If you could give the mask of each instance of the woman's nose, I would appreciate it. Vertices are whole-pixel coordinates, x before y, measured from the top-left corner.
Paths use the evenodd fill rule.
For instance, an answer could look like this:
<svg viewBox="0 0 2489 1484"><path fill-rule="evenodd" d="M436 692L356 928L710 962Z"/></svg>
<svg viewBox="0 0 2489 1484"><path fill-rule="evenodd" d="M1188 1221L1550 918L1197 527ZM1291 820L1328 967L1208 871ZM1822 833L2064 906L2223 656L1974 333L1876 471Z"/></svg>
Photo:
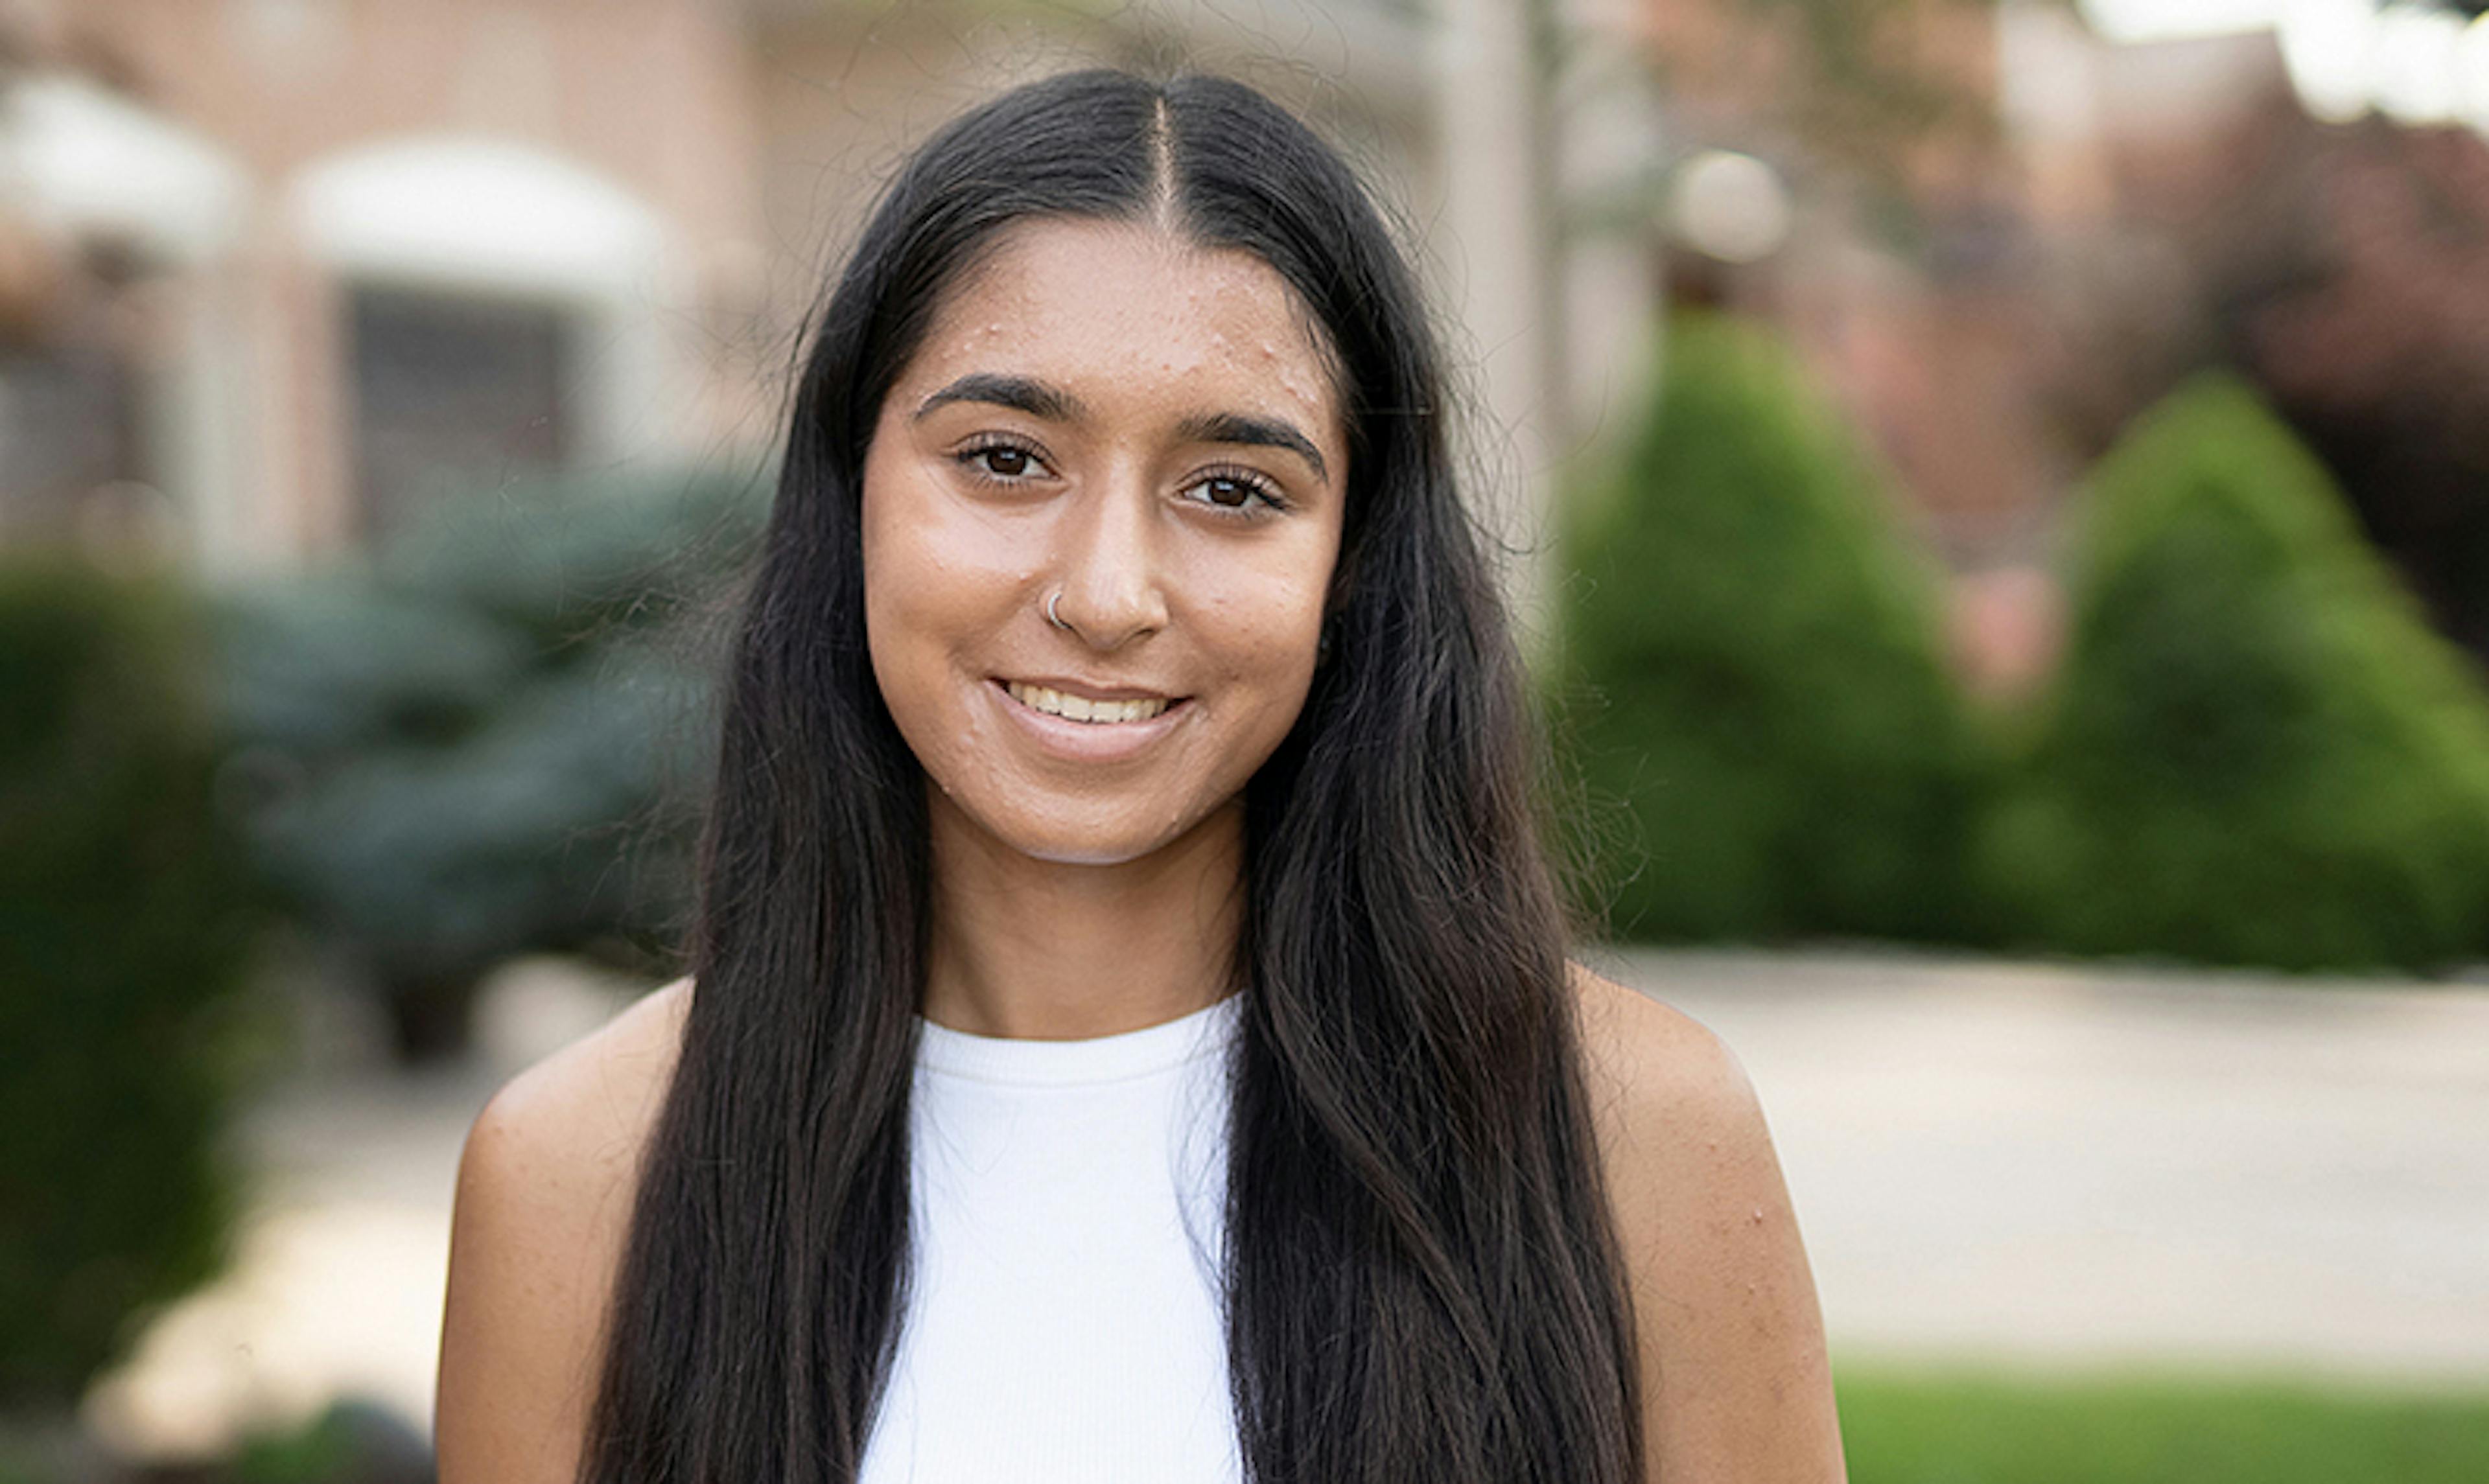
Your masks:
<svg viewBox="0 0 2489 1484"><path fill-rule="evenodd" d="M1134 480L1121 479L1072 502L1057 531L1056 582L1046 616L1096 650L1115 650L1166 626L1165 595L1155 546L1150 494Z"/></svg>

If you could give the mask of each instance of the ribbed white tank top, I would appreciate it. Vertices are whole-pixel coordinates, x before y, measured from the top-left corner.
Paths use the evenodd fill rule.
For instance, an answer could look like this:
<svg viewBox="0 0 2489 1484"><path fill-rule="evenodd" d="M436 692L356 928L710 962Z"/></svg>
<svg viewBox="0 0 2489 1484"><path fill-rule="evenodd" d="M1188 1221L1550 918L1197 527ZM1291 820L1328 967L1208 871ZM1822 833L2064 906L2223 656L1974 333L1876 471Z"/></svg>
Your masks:
<svg viewBox="0 0 2489 1484"><path fill-rule="evenodd" d="M914 1278L890 1384L867 1444L861 1484L1047 1484L1051 1481L1228 1484L1243 1478L1229 1395L1219 1279L1226 1150L1225 1053L1240 1006L1233 995L1196 1013L1138 1031L1079 1042L988 1039L924 1022L911 1103Z"/></svg>

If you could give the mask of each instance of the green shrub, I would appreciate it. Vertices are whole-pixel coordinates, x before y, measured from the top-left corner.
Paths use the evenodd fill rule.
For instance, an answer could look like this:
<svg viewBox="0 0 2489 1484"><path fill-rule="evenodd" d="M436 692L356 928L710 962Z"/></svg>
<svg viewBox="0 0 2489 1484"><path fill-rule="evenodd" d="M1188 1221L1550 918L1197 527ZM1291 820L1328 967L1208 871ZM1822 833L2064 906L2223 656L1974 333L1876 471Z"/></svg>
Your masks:
<svg viewBox="0 0 2489 1484"><path fill-rule="evenodd" d="M2021 776L1988 835L1988 865L2041 944L2084 953L2145 954L2291 969L2437 968L2489 946L2489 700L2462 654L2429 631L2418 607L2363 539L2322 469L2243 384L2212 377L2179 391L2143 419L2095 473L2073 581L2070 646L2057 686L2035 715Z"/></svg>
<svg viewBox="0 0 2489 1484"><path fill-rule="evenodd" d="M1964 851L1988 763L1940 656L1938 608L1931 566L1901 540L1871 466L1803 385L1792 358L1757 328L1690 316L1673 328L1662 393L1612 470L1570 497L1560 550L1569 575L1559 593L1559 732L1594 813L1620 802L1634 841L1593 849L1614 932L1651 939L1770 939L1852 935L1977 940L1986 915L1966 890Z"/></svg>
<svg viewBox="0 0 2489 1484"><path fill-rule="evenodd" d="M496 962L524 952L631 944L661 964L688 903L693 812L707 737L701 721L712 663L700 642L765 513L765 487L751 476L592 473L445 501L364 564L231 594L220 616L228 731L241 776L252 782L251 839L260 870L297 915L381 988L403 1053L420 1058L461 1045L474 985Z"/></svg>
<svg viewBox="0 0 2489 1484"><path fill-rule="evenodd" d="M200 1484L431 1484L436 1472L428 1440L383 1404L353 1397L337 1400L316 1416L288 1429L248 1439L221 1468L210 1471Z"/></svg>
<svg viewBox="0 0 2489 1484"><path fill-rule="evenodd" d="M234 1047L255 921L239 842L214 805L215 750L198 676L197 615L176 591L18 556L0 566L0 1411L61 1405L116 1354L135 1314L206 1277L216 1260L230 1207L216 1145L236 1075Z"/></svg>

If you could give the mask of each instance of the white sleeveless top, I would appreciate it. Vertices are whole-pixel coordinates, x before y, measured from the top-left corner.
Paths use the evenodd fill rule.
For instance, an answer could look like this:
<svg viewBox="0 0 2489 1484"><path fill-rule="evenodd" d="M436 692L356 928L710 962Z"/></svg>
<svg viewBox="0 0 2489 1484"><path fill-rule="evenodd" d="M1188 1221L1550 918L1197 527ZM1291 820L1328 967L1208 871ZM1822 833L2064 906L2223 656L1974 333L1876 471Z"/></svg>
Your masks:
<svg viewBox="0 0 2489 1484"><path fill-rule="evenodd" d="M889 1385L867 1443L861 1484L1049 1484L1053 1481L1232 1484L1243 1477L1230 1400L1219 1280L1226 1155L1226 1056L1240 1005L1233 995L1202 1011L1140 1031L1069 1042L987 1038L924 1022L911 1101L913 1282Z"/></svg>

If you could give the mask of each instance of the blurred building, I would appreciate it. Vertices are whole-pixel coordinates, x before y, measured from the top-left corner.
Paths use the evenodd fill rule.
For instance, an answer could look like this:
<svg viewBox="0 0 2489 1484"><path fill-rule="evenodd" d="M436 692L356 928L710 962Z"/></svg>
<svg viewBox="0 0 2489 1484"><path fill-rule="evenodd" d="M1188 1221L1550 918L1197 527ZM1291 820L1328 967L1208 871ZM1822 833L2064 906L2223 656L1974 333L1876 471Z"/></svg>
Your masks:
<svg viewBox="0 0 2489 1484"><path fill-rule="evenodd" d="M214 575L297 565L386 534L444 489L631 461L743 461L769 445L804 316L877 184L930 127L1013 80L1084 63L1192 63L1243 74L1315 121L1383 186L1443 308L1496 521L1516 550L1544 555L1553 474L1624 425L1655 362L1659 300L1727 305L1781 324L1892 468L1904 507L1960 583L1966 665L2007 685L2044 671L2053 623L2045 575L2062 506L2097 452L2136 409L2196 365L2244 362L2279 391L2454 628L2489 646L2489 598L2464 610L2459 572L2428 576L2426 552L2489 546L2461 493L2489 471L2343 413L2328 367L2435 365L2450 386L2478 359L2453 315L2391 308L2403 349L2357 360L2352 310L2285 312L2284 300L2360 255L2449 304L2478 265L2415 227L2399 248L2334 239L2358 220L2420 219L2422 199L2471 201L2489 107L2489 29L2446 5L2304 0L2294 28L2176 25L2192 0L1897 0L1873 6L1747 0L1170 0L1089 9L925 0L0 0L0 535L155 536ZM2426 471L2424 508L2358 478L2359 458ZM2342 205L2400 182L2400 216ZM2489 415L2448 392L2438 424Z"/></svg>
<svg viewBox="0 0 2489 1484"><path fill-rule="evenodd" d="M2429 598L2445 628L2489 654L2489 509L2459 492L2489 486L2489 462L2446 429L2489 417L2489 403L2450 389L2488 384L2489 314L2474 308L2489 254L2460 246L2489 228L2489 27L2475 3L2279 0L1897 0L1881 5L1668 0L1648 6L1647 41L1660 77L1675 170L1669 213L1671 296L1768 317L1788 331L1893 470L1905 510L1955 572L1962 660L1974 677L2010 691L2045 672L2058 627L2050 566L2081 473L2135 414L2197 368L2225 364L2256 380L2334 468L2374 534ZM2439 433L2417 434L2412 407L2431 408ZM2348 422L2315 388L2362 408Z"/></svg>
<svg viewBox="0 0 2489 1484"><path fill-rule="evenodd" d="M1640 354L1651 281L1627 222L1625 264L1570 312L1598 336L1587 360L1535 334L1557 304L1524 9L1501 0L1466 0L1435 17L1413 0L1215 5L1177 0L1107 9L812 0L8 0L0 24L0 540L150 534L211 575L287 567L353 550L401 525L443 490L623 461L742 459L769 444L799 332L830 263L903 150L936 123L1011 81L1082 63L1187 62L1240 73L1314 120L1384 187L1484 378L1483 402L1523 446L1502 469L1531 485L1553 458L1568 385L1604 396Z"/></svg>
<svg viewBox="0 0 2489 1484"><path fill-rule="evenodd" d="M0 221L28 290L11 296L0 515L13 528L92 520L99 484L121 491L211 572L292 563L392 528L436 486L702 447L748 416L756 386L747 367L697 354L703 340L724 340L755 300L760 214L735 16L700 0L491 5L451 0L346 5L314 0L79 0L14 6L8 13L14 65L0 134Z"/></svg>
<svg viewBox="0 0 2489 1484"><path fill-rule="evenodd" d="M2030 199L2055 366L2048 386L2057 425L2072 447L2094 452L2131 415L2197 367L2221 364L2251 380L2326 463L2371 538L2394 562L2443 632L2489 663L2489 25L2478 3L2371 7L2354 0L2292 6L2279 29L2102 39L2040 11L2023 11L2024 75L2038 82L2017 101L2032 165ZM2100 3L2103 23L2137 7Z"/></svg>

